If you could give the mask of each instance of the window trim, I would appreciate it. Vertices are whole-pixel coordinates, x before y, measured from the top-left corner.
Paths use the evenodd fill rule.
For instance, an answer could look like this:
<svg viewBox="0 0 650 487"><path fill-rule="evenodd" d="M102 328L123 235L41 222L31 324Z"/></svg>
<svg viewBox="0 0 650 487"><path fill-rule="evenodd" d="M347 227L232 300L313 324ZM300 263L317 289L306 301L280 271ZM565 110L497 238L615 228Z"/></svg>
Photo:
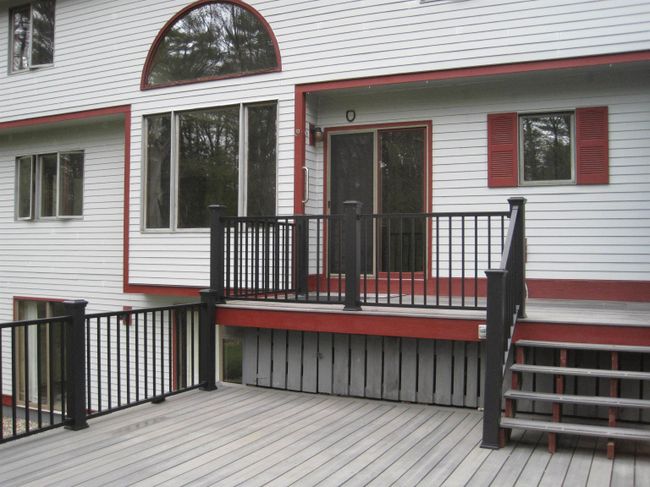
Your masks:
<svg viewBox="0 0 650 487"><path fill-rule="evenodd" d="M242 102L231 104L147 113L142 115L142 161L141 168L143 188L141 192L141 221L140 228L142 233L206 233L210 231L209 227L178 227L178 213L180 205L178 203L178 180L180 159L179 154L179 140L180 136L178 118L181 114L204 110L218 109L239 106L239 127L237 215L242 217L247 215L248 177L248 107L276 105L276 124L275 143L276 149L275 172L275 184L276 188L274 213L278 214L278 200L277 196L278 178L278 166L279 132L278 128L279 116L279 99L273 99L249 102ZM148 216L147 212L148 190L148 117L165 115L170 114L170 132L172 139L170 143L170 222L168 227L162 228L147 228Z"/></svg>
<svg viewBox="0 0 650 487"><path fill-rule="evenodd" d="M517 150L518 158L518 186L523 187L550 186L568 186L577 184L577 158L576 153L577 149L576 138L576 113L575 109L567 109L565 110L549 110L526 112L517 113L518 133L518 146ZM536 180L526 181L524 172L525 168L524 153L524 133L523 120L528 117L536 117L554 115L560 114L568 114L571 118L571 130L570 134L571 140L571 179L547 180Z"/></svg>
<svg viewBox="0 0 650 487"><path fill-rule="evenodd" d="M261 13L251 6L241 0L199 0L192 3L176 13L173 17L168 20L158 33L151 46L148 52L141 76L140 87L141 91L204 82L278 72L282 72L282 60L278 42L273 30L268 22ZM258 19L265 29L269 36L273 45L276 61L276 66L271 68L266 68L252 71L242 72L213 76L209 76L188 80L175 81L156 84L150 84L148 80L150 74L153 66L153 61L163 39L176 22L192 11L212 3L226 3L235 5L249 12Z"/></svg>
<svg viewBox="0 0 650 487"><path fill-rule="evenodd" d="M86 185L85 160L85 150L81 149L70 149L72 150L50 151L39 152L34 154L27 154L16 156L15 161L14 210L15 221L47 221L84 220L84 197ZM82 154L83 158L82 162L83 174L81 193L82 202L81 215L60 215L60 190L61 174L60 167L62 154L75 154L73 153ZM47 216L42 216L42 176L43 166L41 162L41 158L50 155L57 155L56 178L55 215ZM20 159L31 157L31 172L32 178L30 204L30 217L19 217L19 203L20 199L19 172L18 168Z"/></svg>
<svg viewBox="0 0 650 487"><path fill-rule="evenodd" d="M9 9L9 28L8 32L9 48L8 73L11 75L24 73L54 66L54 62L55 50L53 50L51 63L39 64L34 65L32 62L33 46L33 21L34 1L28 3L24 3L13 6ZM13 11L29 6L29 31L28 58L28 66L22 69L13 70L13 63L15 52L15 45L13 41ZM54 5L54 29L56 29L56 0L52 0ZM56 32L53 33L53 44L56 37Z"/></svg>

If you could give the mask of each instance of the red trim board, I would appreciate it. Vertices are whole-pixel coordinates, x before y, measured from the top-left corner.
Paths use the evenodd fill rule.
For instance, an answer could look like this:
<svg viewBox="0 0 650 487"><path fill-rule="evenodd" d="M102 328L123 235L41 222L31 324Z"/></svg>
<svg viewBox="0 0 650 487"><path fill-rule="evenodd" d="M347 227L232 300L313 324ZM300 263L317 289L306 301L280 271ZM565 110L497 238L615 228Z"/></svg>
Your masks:
<svg viewBox="0 0 650 487"><path fill-rule="evenodd" d="M478 325L485 320L447 319L439 319L428 317L398 316L389 316L356 312L347 313L343 312L336 313L301 311L280 311L265 309L253 309L217 307L215 318L217 324L225 326L248 327L339 333L422 338L431 338L466 341L478 341Z"/></svg>
<svg viewBox="0 0 650 487"><path fill-rule="evenodd" d="M571 324L562 324L524 321L517 324L513 341L524 340L535 340L557 342L585 343L585 341L596 344L650 346L650 328L644 327Z"/></svg>

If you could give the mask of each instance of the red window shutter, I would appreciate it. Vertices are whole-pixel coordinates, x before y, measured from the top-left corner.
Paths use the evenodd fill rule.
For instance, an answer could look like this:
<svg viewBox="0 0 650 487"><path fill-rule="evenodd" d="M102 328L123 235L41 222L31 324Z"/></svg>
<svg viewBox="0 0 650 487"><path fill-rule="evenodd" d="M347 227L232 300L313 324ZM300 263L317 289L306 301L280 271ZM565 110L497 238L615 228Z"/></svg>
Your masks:
<svg viewBox="0 0 650 487"><path fill-rule="evenodd" d="M608 107L593 107L591 108L580 108L576 110L576 135L577 159L576 163L577 171L577 184L607 184L609 180L609 157L608 134Z"/></svg>
<svg viewBox="0 0 650 487"><path fill-rule="evenodd" d="M504 113L500 114L488 114L488 187L514 187L518 185L518 126L516 113Z"/></svg>

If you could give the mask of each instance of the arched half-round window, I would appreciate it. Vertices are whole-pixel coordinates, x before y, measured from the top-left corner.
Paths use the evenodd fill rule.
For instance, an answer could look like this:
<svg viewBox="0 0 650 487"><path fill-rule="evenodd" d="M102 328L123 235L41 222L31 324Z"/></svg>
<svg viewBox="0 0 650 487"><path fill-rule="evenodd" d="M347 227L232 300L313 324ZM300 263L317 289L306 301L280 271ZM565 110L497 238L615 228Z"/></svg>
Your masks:
<svg viewBox="0 0 650 487"><path fill-rule="evenodd" d="M190 5L178 13L165 25L156 38L151 48L143 71L141 87L145 89L247 75L272 72L281 70L280 54L276 39L269 25L261 15L251 7L238 0L212 1L203 0Z"/></svg>

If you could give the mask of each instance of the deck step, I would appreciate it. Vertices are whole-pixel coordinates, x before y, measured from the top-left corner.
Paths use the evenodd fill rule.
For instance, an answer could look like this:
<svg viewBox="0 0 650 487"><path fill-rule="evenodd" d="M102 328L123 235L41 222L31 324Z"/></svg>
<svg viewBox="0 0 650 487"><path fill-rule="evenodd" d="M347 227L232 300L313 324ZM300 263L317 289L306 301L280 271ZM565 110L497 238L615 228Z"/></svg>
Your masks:
<svg viewBox="0 0 650 487"><path fill-rule="evenodd" d="M650 347L646 346L634 346L624 345L602 344L584 343L562 342L543 341L529 340L519 340L514 344L517 346L526 347L547 348L560 349L583 350L610 351L636 353L645 353L650 354Z"/></svg>
<svg viewBox="0 0 650 487"><path fill-rule="evenodd" d="M541 421L528 419L514 418L509 418L503 417L500 424L502 428L513 429L523 429L577 435L635 440L650 440L650 430L601 426L582 424Z"/></svg>
<svg viewBox="0 0 650 487"><path fill-rule="evenodd" d="M515 372L535 373L561 375L592 377L603 378L625 379L646 380L650 380L650 372L619 370L598 369L567 367L520 364L513 364L510 369Z"/></svg>
<svg viewBox="0 0 650 487"><path fill-rule="evenodd" d="M603 406L610 407L627 407L645 409L650 409L650 400L623 398L618 398L595 396L587 396L536 392L517 390L508 390L504 395L505 399L522 400L528 400L559 403Z"/></svg>

